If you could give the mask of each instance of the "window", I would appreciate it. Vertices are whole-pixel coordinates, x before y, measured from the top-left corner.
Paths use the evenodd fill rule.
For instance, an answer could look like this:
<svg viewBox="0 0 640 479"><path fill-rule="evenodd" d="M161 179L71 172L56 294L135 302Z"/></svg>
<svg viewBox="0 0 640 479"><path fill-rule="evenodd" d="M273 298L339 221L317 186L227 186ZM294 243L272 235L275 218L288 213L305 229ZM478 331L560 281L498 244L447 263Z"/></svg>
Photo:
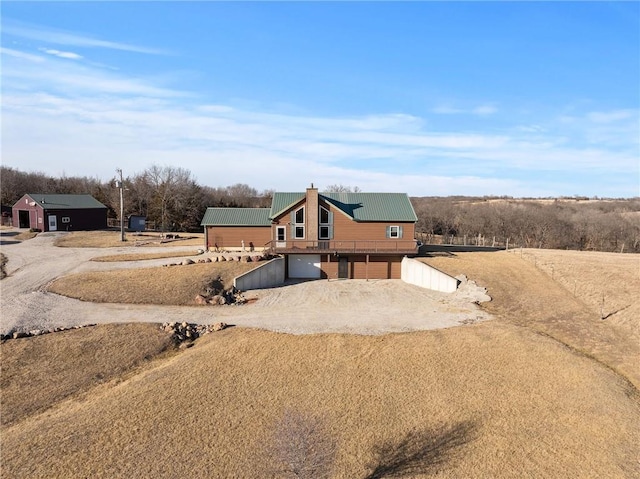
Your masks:
<svg viewBox="0 0 640 479"><path fill-rule="evenodd" d="M330 223L329 218L329 211L323 207L320 207L320 224L328 224Z"/></svg>
<svg viewBox="0 0 640 479"><path fill-rule="evenodd" d="M293 239L305 239L305 227L304 223L305 215L304 207L299 208L299 209L292 213L292 231Z"/></svg>
<svg viewBox="0 0 640 479"><path fill-rule="evenodd" d="M319 239L323 240L332 239L333 227L332 225L333 221L333 214L328 210L320 205L319 210Z"/></svg>
<svg viewBox="0 0 640 479"><path fill-rule="evenodd" d="M400 226L387 226L387 238L398 239L402 238L402 227Z"/></svg>
<svg viewBox="0 0 640 479"><path fill-rule="evenodd" d="M277 241L285 241L286 234L285 231L285 227L283 226L278 226L276 230L277 236Z"/></svg>

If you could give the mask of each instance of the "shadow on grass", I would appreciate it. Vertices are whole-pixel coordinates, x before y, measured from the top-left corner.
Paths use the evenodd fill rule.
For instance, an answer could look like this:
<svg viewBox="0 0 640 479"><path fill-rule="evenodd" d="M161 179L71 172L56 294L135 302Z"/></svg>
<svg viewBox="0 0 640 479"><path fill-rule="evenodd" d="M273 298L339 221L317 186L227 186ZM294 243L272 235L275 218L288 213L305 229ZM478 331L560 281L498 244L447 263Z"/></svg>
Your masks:
<svg viewBox="0 0 640 479"><path fill-rule="evenodd" d="M364 479L378 479L396 477L417 474L431 474L436 472L439 467L455 458L460 449L470 441L474 440L477 428L474 422L468 421L451 426L442 426L431 429L409 432L399 441L390 440L381 444L374 449L374 460L368 465L372 472Z"/></svg>

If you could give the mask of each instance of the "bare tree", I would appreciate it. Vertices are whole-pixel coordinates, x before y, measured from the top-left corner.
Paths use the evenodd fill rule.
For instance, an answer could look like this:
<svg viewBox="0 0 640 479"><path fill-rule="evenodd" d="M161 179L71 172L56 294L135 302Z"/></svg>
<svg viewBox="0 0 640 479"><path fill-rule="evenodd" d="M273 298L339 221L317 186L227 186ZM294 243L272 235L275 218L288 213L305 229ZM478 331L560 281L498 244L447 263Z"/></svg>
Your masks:
<svg viewBox="0 0 640 479"><path fill-rule="evenodd" d="M340 184L334 184L327 186L324 190L324 192L331 193L358 193L362 190L357 186L352 187L347 185L347 186Z"/></svg>
<svg viewBox="0 0 640 479"><path fill-rule="evenodd" d="M277 473L300 479L321 479L330 477L337 450L337 443L325 422L319 417L306 412L302 412L295 410L287 409L276 426L273 437L273 442L270 447L280 467Z"/></svg>
<svg viewBox="0 0 640 479"><path fill-rule="evenodd" d="M149 206L149 210L159 217L162 227L163 232L167 230L167 226L175 224L175 220L185 214L181 209L184 205L185 201L188 196L188 192L193 183L190 171L186 169L167 166L161 167L157 165L153 165L145 171L144 177L151 189L151 202Z"/></svg>

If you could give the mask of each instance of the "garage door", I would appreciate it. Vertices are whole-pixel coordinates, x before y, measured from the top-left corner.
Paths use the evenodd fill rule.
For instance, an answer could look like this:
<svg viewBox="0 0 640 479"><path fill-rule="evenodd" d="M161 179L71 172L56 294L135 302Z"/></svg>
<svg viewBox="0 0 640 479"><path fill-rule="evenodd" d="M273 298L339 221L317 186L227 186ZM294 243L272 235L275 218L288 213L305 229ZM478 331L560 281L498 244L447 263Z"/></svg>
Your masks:
<svg viewBox="0 0 640 479"><path fill-rule="evenodd" d="M320 255L289 255L289 278L302 278L317 279L321 278L321 259Z"/></svg>

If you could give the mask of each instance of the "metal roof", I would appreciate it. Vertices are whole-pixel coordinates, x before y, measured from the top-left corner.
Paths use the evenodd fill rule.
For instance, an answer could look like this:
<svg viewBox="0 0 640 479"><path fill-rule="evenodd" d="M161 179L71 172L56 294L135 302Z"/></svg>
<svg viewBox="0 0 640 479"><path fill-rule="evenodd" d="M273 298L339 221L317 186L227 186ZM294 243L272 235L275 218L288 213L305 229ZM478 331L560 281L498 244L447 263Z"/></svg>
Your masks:
<svg viewBox="0 0 640 479"><path fill-rule="evenodd" d="M272 203L269 216L272 219L278 216L298 202L305 198L306 193L293 192L277 192L273 194Z"/></svg>
<svg viewBox="0 0 640 479"><path fill-rule="evenodd" d="M384 221L413 222L417 221L417 217L407 194L405 193L323 193L319 195L326 201L344 212L356 221Z"/></svg>
<svg viewBox="0 0 640 479"><path fill-rule="evenodd" d="M59 209L106 209L107 207L90 195L86 194L26 194L29 198L41 206L44 210ZM18 203L16 206L20 206Z"/></svg>
<svg viewBox="0 0 640 479"><path fill-rule="evenodd" d="M343 212L354 220L363 222L367 221L388 222L392 221L403 222L417 222L417 217L407 193L320 193L319 198L329 203ZM275 193L273 197L270 218L275 218L300 201L305 197L305 193Z"/></svg>
<svg viewBox="0 0 640 479"><path fill-rule="evenodd" d="M206 211L200 226L270 226L271 222L269 216L270 208L219 208L209 207Z"/></svg>

